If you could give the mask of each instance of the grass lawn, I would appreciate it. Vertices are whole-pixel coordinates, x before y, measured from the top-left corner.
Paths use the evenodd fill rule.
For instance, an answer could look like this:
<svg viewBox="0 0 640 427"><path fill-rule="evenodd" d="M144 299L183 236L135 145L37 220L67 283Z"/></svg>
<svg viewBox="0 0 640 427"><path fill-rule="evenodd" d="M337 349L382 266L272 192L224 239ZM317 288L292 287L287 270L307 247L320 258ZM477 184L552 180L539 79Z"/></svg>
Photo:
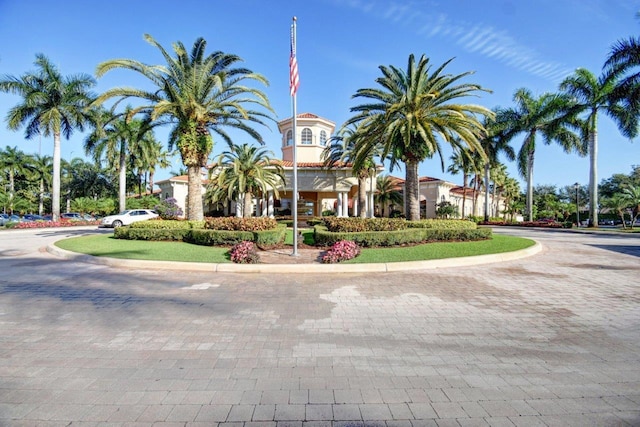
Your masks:
<svg viewBox="0 0 640 427"><path fill-rule="evenodd" d="M96 235L65 239L54 243L60 248L74 252L97 256L102 256L123 259L157 260L172 261L216 263L230 263L228 248L201 246L179 242L156 242L114 239L111 235ZM532 240L509 236L494 234L491 240L472 242L435 243L397 248L381 248L363 249L361 255L346 263L374 263L438 259L508 252L526 248L536 244ZM309 244L313 244L313 230L301 230L303 237L300 241ZM290 229L287 234L287 244L292 244L292 234Z"/></svg>
<svg viewBox="0 0 640 427"><path fill-rule="evenodd" d="M158 260L171 261L214 263L231 263L228 253L229 248L202 246L180 242L152 242L148 241L115 239L112 235L95 235L67 239L56 242L56 246L62 249L95 256L101 256L122 259Z"/></svg>
<svg viewBox="0 0 640 427"><path fill-rule="evenodd" d="M534 245L534 241L522 238L510 236L494 234L492 239L488 240L469 242L452 242L432 243L406 247L394 248L364 248L359 256L354 259L344 262L347 263L375 263L409 261L428 260L491 254L509 252L524 249Z"/></svg>

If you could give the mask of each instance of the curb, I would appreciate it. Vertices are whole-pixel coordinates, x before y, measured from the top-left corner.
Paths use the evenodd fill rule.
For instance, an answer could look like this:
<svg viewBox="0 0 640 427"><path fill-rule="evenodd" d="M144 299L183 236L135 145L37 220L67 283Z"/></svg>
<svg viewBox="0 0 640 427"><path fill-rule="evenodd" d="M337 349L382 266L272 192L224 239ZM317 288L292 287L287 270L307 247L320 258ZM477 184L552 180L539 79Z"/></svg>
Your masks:
<svg viewBox="0 0 640 427"><path fill-rule="evenodd" d="M385 263L365 264L240 264L226 263L216 264L181 262L141 260L130 260L102 257L97 257L68 251L57 247L53 244L48 245L46 249L48 253L64 259L100 265L130 268L142 268L185 271L238 273L332 273L403 272L407 271L468 266L510 261L532 256L542 251L542 245L537 242L533 246L517 251L504 253L434 260Z"/></svg>

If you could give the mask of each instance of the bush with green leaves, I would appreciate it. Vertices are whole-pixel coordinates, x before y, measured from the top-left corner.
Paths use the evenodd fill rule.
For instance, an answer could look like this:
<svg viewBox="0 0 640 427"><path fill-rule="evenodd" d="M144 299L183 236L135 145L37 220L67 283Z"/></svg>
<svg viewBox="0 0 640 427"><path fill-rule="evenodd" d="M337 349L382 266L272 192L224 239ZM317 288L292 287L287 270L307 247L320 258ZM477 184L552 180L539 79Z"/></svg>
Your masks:
<svg viewBox="0 0 640 427"><path fill-rule="evenodd" d="M250 218L230 217L206 217L204 229L215 230L242 231L257 231L268 230L277 228L278 224L275 219L267 217L254 217Z"/></svg>

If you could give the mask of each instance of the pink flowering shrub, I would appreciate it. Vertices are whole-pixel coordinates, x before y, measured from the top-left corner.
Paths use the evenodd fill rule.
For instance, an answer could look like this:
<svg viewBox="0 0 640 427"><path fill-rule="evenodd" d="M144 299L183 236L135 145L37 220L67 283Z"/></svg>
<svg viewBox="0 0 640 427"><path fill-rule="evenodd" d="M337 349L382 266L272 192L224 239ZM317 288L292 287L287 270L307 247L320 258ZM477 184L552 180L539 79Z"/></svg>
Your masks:
<svg viewBox="0 0 640 427"><path fill-rule="evenodd" d="M356 257L360 254L360 248L355 242L351 241L342 240L333 244L333 246L323 255L322 260L323 263L336 263L347 260L352 259Z"/></svg>
<svg viewBox="0 0 640 427"><path fill-rule="evenodd" d="M257 264L259 261L259 256L257 252L256 246L253 242L249 241L243 241L236 244L231 248L230 253L231 261L235 263L246 264Z"/></svg>

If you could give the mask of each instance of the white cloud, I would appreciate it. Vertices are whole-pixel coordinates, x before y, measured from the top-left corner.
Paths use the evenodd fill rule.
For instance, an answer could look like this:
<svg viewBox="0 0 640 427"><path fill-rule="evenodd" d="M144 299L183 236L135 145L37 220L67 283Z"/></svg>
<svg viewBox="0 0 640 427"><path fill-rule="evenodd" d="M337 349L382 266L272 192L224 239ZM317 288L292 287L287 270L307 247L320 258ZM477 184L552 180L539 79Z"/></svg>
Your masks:
<svg viewBox="0 0 640 427"><path fill-rule="evenodd" d="M406 28L407 22L411 22L417 35L427 38L434 38L438 37L451 40L466 51L497 61L513 68L556 83L574 71L572 68L559 62L545 59L537 52L526 45L521 43L507 32L493 27L475 23L471 24L453 19L442 13L434 14L433 9L438 5L432 4L418 3L354 0L349 0L346 5L395 24L400 23ZM336 4L344 6L346 3L336 2ZM427 8L429 13L423 12Z"/></svg>

